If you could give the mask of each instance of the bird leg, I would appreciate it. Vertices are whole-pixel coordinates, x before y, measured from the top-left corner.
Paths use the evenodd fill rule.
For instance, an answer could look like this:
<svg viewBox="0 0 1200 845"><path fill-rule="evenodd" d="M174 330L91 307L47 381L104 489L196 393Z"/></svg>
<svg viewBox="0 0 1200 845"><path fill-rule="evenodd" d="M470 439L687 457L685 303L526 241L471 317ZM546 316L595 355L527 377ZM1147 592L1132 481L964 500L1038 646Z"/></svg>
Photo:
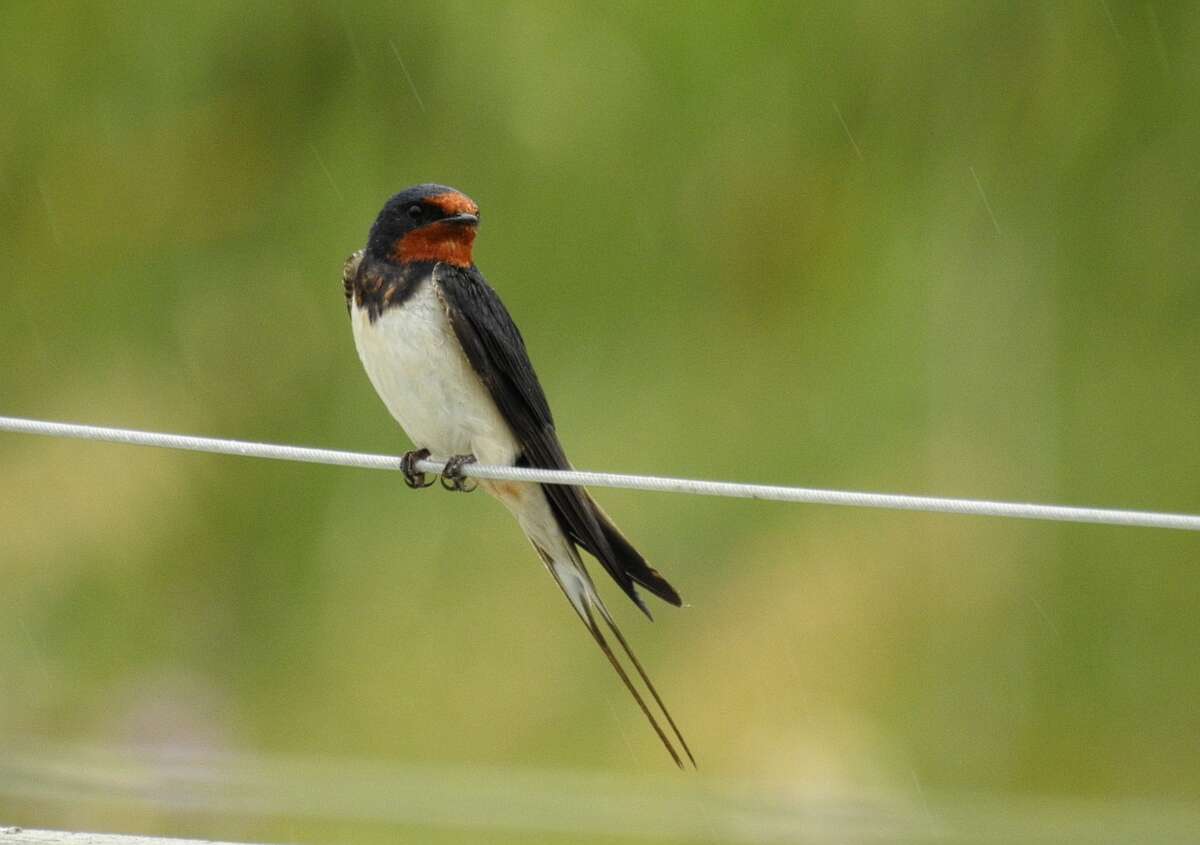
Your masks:
<svg viewBox="0 0 1200 845"><path fill-rule="evenodd" d="M476 463L475 455L455 455L448 458L441 473L441 483L444 489L449 491L468 492L474 491L478 486L476 482L466 478L462 474L462 467L467 464Z"/></svg>
<svg viewBox="0 0 1200 845"><path fill-rule="evenodd" d="M417 461L424 460L430 456L430 450L423 448L406 452L401 458L400 469L404 478L406 485L412 489L419 489L431 486L437 478L429 479L427 473L416 470L415 465Z"/></svg>

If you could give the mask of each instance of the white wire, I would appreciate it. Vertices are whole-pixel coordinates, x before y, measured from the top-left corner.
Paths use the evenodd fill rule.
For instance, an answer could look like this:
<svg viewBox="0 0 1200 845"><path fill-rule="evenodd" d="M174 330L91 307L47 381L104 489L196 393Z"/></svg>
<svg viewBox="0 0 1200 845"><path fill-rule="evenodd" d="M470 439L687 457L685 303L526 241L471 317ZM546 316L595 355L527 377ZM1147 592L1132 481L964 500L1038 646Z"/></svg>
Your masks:
<svg viewBox="0 0 1200 845"><path fill-rule="evenodd" d="M944 513L1200 531L1200 515L1095 508L831 490L567 470L549 470L477 464L463 466L463 475L481 479L624 488L638 490L791 502ZM399 456L360 453L35 420L0 416L0 431L73 438L251 457L328 464L367 469L400 470ZM434 473L442 471L444 461L429 459L416 462L417 470Z"/></svg>

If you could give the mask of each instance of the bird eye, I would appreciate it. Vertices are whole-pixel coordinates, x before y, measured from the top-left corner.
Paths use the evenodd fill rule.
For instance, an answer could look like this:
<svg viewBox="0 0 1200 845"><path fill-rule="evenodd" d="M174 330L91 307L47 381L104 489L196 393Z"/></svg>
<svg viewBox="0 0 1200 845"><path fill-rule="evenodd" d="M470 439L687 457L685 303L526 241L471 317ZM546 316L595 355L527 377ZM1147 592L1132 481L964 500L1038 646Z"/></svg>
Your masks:
<svg viewBox="0 0 1200 845"><path fill-rule="evenodd" d="M412 220L419 220L423 214L423 208L419 205L415 204L408 207L407 212L408 217Z"/></svg>

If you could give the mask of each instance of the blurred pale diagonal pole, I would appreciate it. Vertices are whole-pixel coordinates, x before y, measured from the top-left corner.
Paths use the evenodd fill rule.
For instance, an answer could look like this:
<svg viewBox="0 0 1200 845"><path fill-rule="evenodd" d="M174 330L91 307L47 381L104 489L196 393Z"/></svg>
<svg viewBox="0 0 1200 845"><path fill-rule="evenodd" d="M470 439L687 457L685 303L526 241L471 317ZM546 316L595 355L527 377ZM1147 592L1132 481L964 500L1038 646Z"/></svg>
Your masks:
<svg viewBox="0 0 1200 845"><path fill-rule="evenodd" d="M464 467L464 475L481 479L626 488L637 490L806 503L1000 517L1200 531L1200 515L891 494L831 490L567 470L563 471L471 464ZM369 469L400 470L400 460L397 456L371 454L55 422L0 416L0 431L92 440L251 457L328 464ZM416 462L417 470L440 473L445 463L429 459Z"/></svg>
<svg viewBox="0 0 1200 845"><path fill-rule="evenodd" d="M226 843L204 840L168 839L153 837L101 834L28 829L0 826L0 845L235 845L235 843Z"/></svg>

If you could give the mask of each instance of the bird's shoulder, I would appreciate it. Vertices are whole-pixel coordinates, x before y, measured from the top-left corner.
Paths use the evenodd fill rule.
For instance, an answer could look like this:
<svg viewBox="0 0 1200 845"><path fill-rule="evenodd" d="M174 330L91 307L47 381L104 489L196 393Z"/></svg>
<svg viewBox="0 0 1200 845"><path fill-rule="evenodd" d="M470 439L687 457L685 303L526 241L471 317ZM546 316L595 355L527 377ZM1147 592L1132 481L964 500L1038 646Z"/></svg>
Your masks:
<svg viewBox="0 0 1200 845"><path fill-rule="evenodd" d="M372 323L387 309L400 306L414 294L424 282L433 278L433 262L417 262L401 265L375 259L361 250L349 256L343 267L343 287L348 310L354 307L365 309Z"/></svg>
<svg viewBox="0 0 1200 845"><path fill-rule="evenodd" d="M440 293L448 308L461 309L464 318L470 320L478 330L487 332L496 338L524 350L525 346L524 340L513 318L495 290L475 266L462 267L446 264L438 264L435 269L434 278Z"/></svg>
<svg viewBox="0 0 1200 845"><path fill-rule="evenodd" d="M475 266L459 267L439 263L435 273L436 284L454 331L469 359L488 385L511 423L523 416L524 428L553 427L553 418L520 331L499 296Z"/></svg>
<svg viewBox="0 0 1200 845"><path fill-rule="evenodd" d="M355 280L364 255L365 250L361 249L348 256L343 265L342 272L344 295L348 309L353 304L355 297Z"/></svg>

